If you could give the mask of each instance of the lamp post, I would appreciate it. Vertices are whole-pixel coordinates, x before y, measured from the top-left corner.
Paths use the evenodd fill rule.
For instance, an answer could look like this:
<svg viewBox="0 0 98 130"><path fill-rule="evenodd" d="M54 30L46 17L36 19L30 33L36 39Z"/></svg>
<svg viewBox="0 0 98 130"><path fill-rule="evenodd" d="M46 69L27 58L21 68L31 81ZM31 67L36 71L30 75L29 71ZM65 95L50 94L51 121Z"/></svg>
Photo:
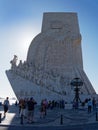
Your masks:
<svg viewBox="0 0 98 130"><path fill-rule="evenodd" d="M77 77L78 78L75 78L72 80L70 84L73 86L74 86L75 96L73 101L76 103L76 108L78 109L79 104L79 100L81 102L80 98L79 97L80 86L84 85L83 84L82 80L81 79Z"/></svg>

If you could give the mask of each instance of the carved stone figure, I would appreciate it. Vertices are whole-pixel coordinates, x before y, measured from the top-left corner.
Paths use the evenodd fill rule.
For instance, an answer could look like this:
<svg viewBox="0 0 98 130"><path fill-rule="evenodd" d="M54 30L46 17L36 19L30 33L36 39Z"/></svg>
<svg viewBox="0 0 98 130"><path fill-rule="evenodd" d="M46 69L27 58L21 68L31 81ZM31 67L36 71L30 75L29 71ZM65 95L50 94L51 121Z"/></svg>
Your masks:
<svg viewBox="0 0 98 130"><path fill-rule="evenodd" d="M16 66L16 65L18 58L15 54L14 57L10 62L11 64L11 69L15 68Z"/></svg>

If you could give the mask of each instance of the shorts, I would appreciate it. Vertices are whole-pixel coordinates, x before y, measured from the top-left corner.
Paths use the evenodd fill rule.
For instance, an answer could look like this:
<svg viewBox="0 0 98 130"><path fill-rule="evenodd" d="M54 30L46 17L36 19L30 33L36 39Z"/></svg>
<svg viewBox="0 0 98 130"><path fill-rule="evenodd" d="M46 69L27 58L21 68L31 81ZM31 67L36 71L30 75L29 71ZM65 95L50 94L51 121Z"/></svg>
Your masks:
<svg viewBox="0 0 98 130"><path fill-rule="evenodd" d="M7 112L8 110L8 106L6 105L4 105L4 112Z"/></svg>
<svg viewBox="0 0 98 130"><path fill-rule="evenodd" d="M34 115L34 111L33 110L29 110L28 113L28 117L33 117Z"/></svg>

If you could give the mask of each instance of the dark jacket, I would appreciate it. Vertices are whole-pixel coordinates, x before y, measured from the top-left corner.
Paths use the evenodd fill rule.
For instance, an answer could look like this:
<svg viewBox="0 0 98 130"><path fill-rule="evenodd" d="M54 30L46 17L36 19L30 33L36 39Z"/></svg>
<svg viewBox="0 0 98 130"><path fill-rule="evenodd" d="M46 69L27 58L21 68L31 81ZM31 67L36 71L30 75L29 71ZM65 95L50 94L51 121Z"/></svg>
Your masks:
<svg viewBox="0 0 98 130"><path fill-rule="evenodd" d="M31 100L29 100L27 104L28 110L30 111L34 110L34 105L37 104L35 101Z"/></svg>

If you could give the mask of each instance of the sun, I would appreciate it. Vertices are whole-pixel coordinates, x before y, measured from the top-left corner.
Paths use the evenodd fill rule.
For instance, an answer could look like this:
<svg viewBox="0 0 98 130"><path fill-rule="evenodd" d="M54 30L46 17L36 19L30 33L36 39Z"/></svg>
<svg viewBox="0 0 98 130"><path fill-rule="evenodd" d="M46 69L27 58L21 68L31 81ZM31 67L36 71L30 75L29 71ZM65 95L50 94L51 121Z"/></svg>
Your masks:
<svg viewBox="0 0 98 130"><path fill-rule="evenodd" d="M33 39L38 33L39 32L33 31L36 29L32 28L28 27L29 28L21 28L18 34L17 33L18 37L16 46L18 44L19 51L21 48L21 51L27 52L28 49L31 43L31 42Z"/></svg>
<svg viewBox="0 0 98 130"><path fill-rule="evenodd" d="M18 59L18 64L20 60L25 61L27 57L28 50L31 43L34 38L39 32L40 31L31 24L20 24L18 25L14 26L16 25L14 25L7 29L10 31L7 33L8 40L7 41L10 45L11 46L13 55L17 55Z"/></svg>

